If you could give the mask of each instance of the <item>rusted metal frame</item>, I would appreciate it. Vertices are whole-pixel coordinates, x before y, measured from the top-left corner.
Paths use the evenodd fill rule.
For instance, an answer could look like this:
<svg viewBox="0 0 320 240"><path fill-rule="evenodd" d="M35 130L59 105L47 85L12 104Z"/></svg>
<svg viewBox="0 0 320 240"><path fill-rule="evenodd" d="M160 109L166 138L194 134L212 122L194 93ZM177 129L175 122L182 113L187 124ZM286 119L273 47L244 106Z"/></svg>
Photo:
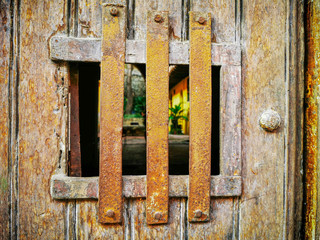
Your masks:
<svg viewBox="0 0 320 240"><path fill-rule="evenodd" d="M146 61L146 86L147 126L147 187L146 212L148 224L154 224L167 223L168 219L169 190L168 163L168 130L169 74L169 25L168 12L160 12L153 11L148 12L147 21Z"/></svg>
<svg viewBox="0 0 320 240"><path fill-rule="evenodd" d="M50 43L50 57L52 60L73 61L96 62L101 62L101 40L93 38L77 38L61 36L56 36L51 38ZM240 66L241 60L241 45L225 43L226 44L218 43L211 43L212 65L235 65ZM189 44L188 40L183 42L169 42L169 64L178 65L178 64L185 65L189 65ZM141 40L126 40L126 63L146 63L146 42Z"/></svg>
<svg viewBox="0 0 320 240"><path fill-rule="evenodd" d="M307 1L306 18L307 22L306 29L306 40L307 66L305 77L305 187L304 185L305 197L304 201L305 203L305 239L316 239L316 234L317 218L318 199L319 191L318 187L319 175L318 177L319 165L318 161L319 155L319 107L319 95L318 91L320 83L320 24L319 26L320 18L320 1Z"/></svg>
<svg viewBox="0 0 320 240"><path fill-rule="evenodd" d="M51 184L51 195L53 199L98 199L99 179L98 177L70 177L62 174L52 175ZM240 196L242 191L241 186L242 183L241 176L224 176L219 175L215 176L211 176L211 186L210 197L229 197ZM126 198L146 198L146 176L123 176L123 196ZM188 191L189 175L183 175L179 176L171 175L169 177L169 197L177 198L178 197L188 197Z"/></svg>
<svg viewBox="0 0 320 240"><path fill-rule="evenodd" d="M81 157L80 134L80 127L79 104L79 75L78 68L77 64L69 64L70 78L70 85L69 89L70 93L70 148L69 175L75 177L81 177Z"/></svg>
<svg viewBox="0 0 320 240"><path fill-rule="evenodd" d="M190 98L190 127L189 182L188 220L192 222L209 221L210 203L211 155L211 107L212 103L211 60L211 13L190 12Z"/></svg>
<svg viewBox="0 0 320 240"><path fill-rule="evenodd" d="M126 29L126 6L119 4L103 4L102 9L102 25L101 64L101 84L100 107L100 155L99 190L99 221L102 223L120 223L122 220L123 203L122 190L122 136L123 114L124 84L125 51Z"/></svg>

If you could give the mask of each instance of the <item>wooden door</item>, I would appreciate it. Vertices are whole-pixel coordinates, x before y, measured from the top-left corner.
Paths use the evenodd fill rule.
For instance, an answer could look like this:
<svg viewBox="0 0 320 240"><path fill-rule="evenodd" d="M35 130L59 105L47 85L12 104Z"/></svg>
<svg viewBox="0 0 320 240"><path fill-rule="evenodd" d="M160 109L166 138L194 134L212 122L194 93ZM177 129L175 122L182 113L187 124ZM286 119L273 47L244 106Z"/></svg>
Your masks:
<svg viewBox="0 0 320 240"><path fill-rule="evenodd" d="M59 0L55 1L2 1L0 9L1 23L1 70L0 74L2 113L1 117L0 204L1 238L7 239L221 239L299 239L302 225L302 124L303 108L302 104L303 88L303 4L292 1L242 1L230 0L187 1L183 0L163 1L131 0L123 2L127 8L126 49L132 51L125 61L133 63L141 63L144 49L139 44L147 39L147 11L169 11L169 38L171 50L178 46L188 50L190 12L211 13L211 25L212 59L213 65L220 66L220 79L224 78L220 87L220 174L211 178L210 216L207 222L188 222L188 177L175 176L169 177L169 196L168 223L149 225L146 219L145 176L123 177L123 209L122 222L117 224L103 224L99 223L98 186L98 177L68 177L68 169L70 138L70 116L69 85L78 74L72 62L99 62L101 58L99 48L102 36L102 6L99 0ZM171 54L176 62L185 62L189 55L187 50L185 55ZM273 120L278 117L279 127L273 130Z"/></svg>

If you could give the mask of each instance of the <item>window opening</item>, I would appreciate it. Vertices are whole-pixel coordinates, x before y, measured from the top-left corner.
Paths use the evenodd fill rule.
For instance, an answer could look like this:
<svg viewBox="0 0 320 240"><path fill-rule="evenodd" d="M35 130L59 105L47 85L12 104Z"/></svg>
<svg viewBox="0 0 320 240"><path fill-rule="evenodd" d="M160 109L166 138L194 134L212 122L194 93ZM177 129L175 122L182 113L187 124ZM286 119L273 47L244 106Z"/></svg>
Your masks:
<svg viewBox="0 0 320 240"><path fill-rule="evenodd" d="M123 175L146 175L146 118L145 114L146 110L146 97L145 64L136 65L126 64L125 79L124 115L123 126ZM82 177L99 176L99 100L100 68L99 63L79 63L79 101L80 131L81 162ZM181 112L178 117L176 126L171 117L169 123L169 175L189 175L189 109L190 105L189 92L189 65L178 65L176 66L170 66L169 99L169 107L172 109L180 107ZM212 138L211 155L211 175L219 175L219 154L220 142L219 138L220 100L220 67L212 66L212 125L211 134ZM169 116L172 115L170 109Z"/></svg>

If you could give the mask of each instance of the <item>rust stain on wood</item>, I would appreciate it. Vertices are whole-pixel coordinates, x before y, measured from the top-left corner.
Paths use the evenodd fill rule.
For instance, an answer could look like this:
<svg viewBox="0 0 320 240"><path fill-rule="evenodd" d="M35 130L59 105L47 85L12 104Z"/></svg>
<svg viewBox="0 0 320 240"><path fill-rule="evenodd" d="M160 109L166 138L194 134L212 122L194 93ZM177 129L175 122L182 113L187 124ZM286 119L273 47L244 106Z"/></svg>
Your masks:
<svg viewBox="0 0 320 240"><path fill-rule="evenodd" d="M70 89L71 101L70 128L70 165L69 169L70 173L70 176L77 177L81 177L81 158L80 135L80 127L79 104L79 75L77 66L73 65L70 65Z"/></svg>
<svg viewBox="0 0 320 240"><path fill-rule="evenodd" d="M188 221L209 221L210 199L211 155L211 107L212 103L211 98L212 87L211 78L211 13L206 13L190 12L190 96L190 149L189 184Z"/></svg>
<svg viewBox="0 0 320 240"><path fill-rule="evenodd" d="M147 97L146 101L147 105L147 208L147 220L148 224L153 224L166 223L168 220L168 197L169 193L168 172L168 123L169 79L169 39L168 16L168 12L157 12L153 11L148 13L147 24L147 42L146 51L147 55L146 74L147 78L146 83L146 87Z"/></svg>
<svg viewBox="0 0 320 240"><path fill-rule="evenodd" d="M104 5L102 17L103 28L102 35L103 35L101 48L102 52L101 71L101 95L100 104L101 108L100 113L100 156L99 201L99 221L103 223L120 223L122 218L122 135L123 113L124 85L125 42L126 36L126 7L113 5ZM117 10L117 15L112 15L110 11L114 8Z"/></svg>
<svg viewBox="0 0 320 240"><path fill-rule="evenodd" d="M316 239L316 229L318 197L318 151L319 131L318 120L319 116L318 101L318 90L320 82L320 24L319 26L320 18L320 1L308 1L307 4L306 14L307 18L307 40L306 44L307 56L307 69L305 77L305 97L306 101L305 116L305 136L306 140L305 149L305 160L306 168L305 177L306 175L305 190L305 239Z"/></svg>
<svg viewBox="0 0 320 240"><path fill-rule="evenodd" d="M50 57L52 60L71 61L97 62L101 62L101 39L93 38L78 38L62 36L56 36L51 38L50 43ZM234 44L223 44L211 43L212 65L231 65L240 66L241 60L241 46ZM145 40L126 40L126 63L146 63L146 44ZM179 42L170 41L169 44L169 64L174 64L189 65L189 41Z"/></svg>
<svg viewBox="0 0 320 240"><path fill-rule="evenodd" d="M51 183L51 196L55 199L98 199L99 179L98 177L88 177L82 178L74 177L70 177L60 174L52 176ZM240 176L224 176L219 175L215 176L211 176L211 187L210 196L223 197L240 196L241 194L242 181ZM126 198L146 198L146 176L123 176L123 196ZM186 198L188 195L188 186L189 178L187 175L179 176L170 175L169 178L169 197L182 197Z"/></svg>

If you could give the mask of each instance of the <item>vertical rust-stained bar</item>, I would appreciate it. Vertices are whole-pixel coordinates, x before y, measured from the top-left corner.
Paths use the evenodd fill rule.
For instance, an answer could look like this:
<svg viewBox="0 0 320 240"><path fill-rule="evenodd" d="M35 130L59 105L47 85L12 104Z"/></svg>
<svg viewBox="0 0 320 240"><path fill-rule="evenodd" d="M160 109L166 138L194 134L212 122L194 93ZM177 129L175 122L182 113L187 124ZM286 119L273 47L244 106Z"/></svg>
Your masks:
<svg viewBox="0 0 320 240"><path fill-rule="evenodd" d="M318 161L319 149L318 151L319 143L319 111L318 102L319 95L318 90L320 82L320 24L319 26L320 18L320 1L307 1L306 16L307 23L306 28L306 39L307 67L305 77L305 181L305 234L304 239L316 239L317 215L319 190L318 187L318 173L319 165Z"/></svg>
<svg viewBox="0 0 320 240"><path fill-rule="evenodd" d="M189 185L188 218L190 222L209 221L210 199L210 187L211 165L211 94L212 89L211 76L211 17L210 13L206 13L190 12L190 97L190 146Z"/></svg>
<svg viewBox="0 0 320 240"><path fill-rule="evenodd" d="M153 224L166 223L168 220L168 197L169 193L168 184L168 119L169 85L169 40L168 17L168 12L157 12L153 11L148 13L147 21L146 66L146 86L147 98L146 102L147 106L147 224Z"/></svg>
<svg viewBox="0 0 320 240"><path fill-rule="evenodd" d="M69 175L75 177L81 177L81 158L80 135L80 127L79 104L79 75L78 68L76 64L70 64L70 93L71 97L70 102L70 140L70 158Z"/></svg>
<svg viewBox="0 0 320 240"><path fill-rule="evenodd" d="M99 221L103 223L120 223L122 219L122 137L123 111L124 87L124 81L126 26L126 10L125 5L117 4L118 5L107 4L103 4L102 9L102 44L101 49L102 53L101 68L101 83L100 106L100 164L99 187Z"/></svg>

